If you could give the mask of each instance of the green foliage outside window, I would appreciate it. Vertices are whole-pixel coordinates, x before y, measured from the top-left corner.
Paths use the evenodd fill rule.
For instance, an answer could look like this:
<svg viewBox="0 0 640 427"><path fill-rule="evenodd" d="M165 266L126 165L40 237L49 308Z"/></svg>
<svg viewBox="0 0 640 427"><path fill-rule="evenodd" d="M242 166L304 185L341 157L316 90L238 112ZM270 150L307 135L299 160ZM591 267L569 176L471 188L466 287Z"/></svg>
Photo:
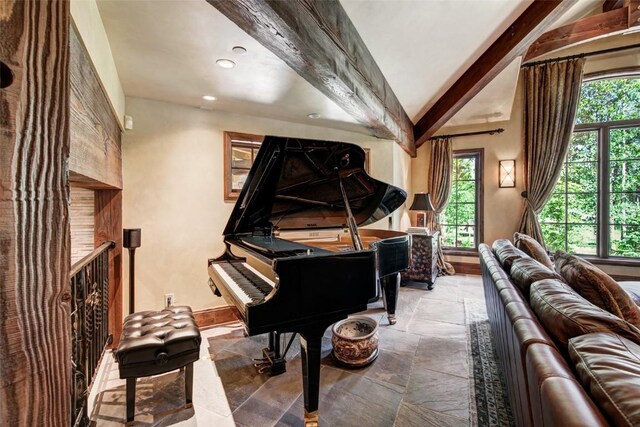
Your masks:
<svg viewBox="0 0 640 427"><path fill-rule="evenodd" d="M474 155L455 156L453 161L451 198L440 218L441 228L443 240L446 247L467 248L471 249L476 247L476 228L477 185L476 176L478 157Z"/></svg>
<svg viewBox="0 0 640 427"><path fill-rule="evenodd" d="M539 216L546 244L549 250L563 249L573 253L629 257L640 257L640 122L617 123L613 127L609 121L640 120L640 79L608 79L584 83L576 116L576 123L595 130L577 130L572 137L566 161L552 196ZM608 233L608 248L598 248L598 229L603 233ZM608 205L608 218L599 218L598 209L600 203ZM599 163L599 150L606 150L609 158L607 166ZM603 138L598 137L601 130ZM603 181L599 187L599 180Z"/></svg>
<svg viewBox="0 0 640 427"><path fill-rule="evenodd" d="M576 115L576 124L595 123L599 123L613 121L635 119L640 119L640 79L635 79L606 79L587 82L582 85L580 99Z"/></svg>

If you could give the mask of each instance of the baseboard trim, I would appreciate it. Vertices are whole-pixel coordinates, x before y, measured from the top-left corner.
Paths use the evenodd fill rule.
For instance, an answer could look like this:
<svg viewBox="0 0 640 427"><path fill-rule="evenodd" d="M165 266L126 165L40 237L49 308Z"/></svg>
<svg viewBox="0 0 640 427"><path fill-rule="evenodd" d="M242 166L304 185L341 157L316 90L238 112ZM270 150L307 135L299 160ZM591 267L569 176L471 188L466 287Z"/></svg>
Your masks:
<svg viewBox="0 0 640 427"><path fill-rule="evenodd" d="M223 307L218 307L194 311L193 315L197 324L200 328L204 328L227 323L238 321L237 308L230 306L221 306Z"/></svg>
<svg viewBox="0 0 640 427"><path fill-rule="evenodd" d="M453 267L457 273L462 274L466 274L481 275L481 269L480 264L473 263L455 262L448 261Z"/></svg>

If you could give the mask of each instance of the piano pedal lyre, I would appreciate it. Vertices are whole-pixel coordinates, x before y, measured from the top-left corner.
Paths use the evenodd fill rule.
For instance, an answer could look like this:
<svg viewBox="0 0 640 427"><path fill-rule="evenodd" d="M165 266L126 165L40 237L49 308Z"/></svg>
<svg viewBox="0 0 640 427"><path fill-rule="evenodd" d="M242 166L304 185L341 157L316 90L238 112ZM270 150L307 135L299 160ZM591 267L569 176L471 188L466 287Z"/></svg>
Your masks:
<svg viewBox="0 0 640 427"><path fill-rule="evenodd" d="M286 360L284 356L280 357L276 357L275 353L267 348L262 349L264 357L262 358L254 358L254 365L258 370L258 374L268 373L272 376L276 376L286 372Z"/></svg>
<svg viewBox="0 0 640 427"><path fill-rule="evenodd" d="M262 349L264 358L258 358L254 359L254 366L258 369L258 373L262 374L268 372L272 377L286 372L286 355L297 333L293 333L290 338L285 349L284 353L281 353L280 337L281 333L275 331L269 333L269 347Z"/></svg>

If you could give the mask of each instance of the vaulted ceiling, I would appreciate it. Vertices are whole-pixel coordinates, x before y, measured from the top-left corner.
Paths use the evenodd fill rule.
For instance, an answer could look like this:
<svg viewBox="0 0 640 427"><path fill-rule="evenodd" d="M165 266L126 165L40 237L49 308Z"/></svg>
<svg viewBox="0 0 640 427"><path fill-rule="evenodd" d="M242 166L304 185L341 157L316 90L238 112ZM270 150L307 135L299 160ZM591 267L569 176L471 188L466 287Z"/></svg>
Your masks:
<svg viewBox="0 0 640 427"><path fill-rule="evenodd" d="M325 93L299 75L290 65L244 31L216 8L204 0L176 1L125 1L97 0L121 81L126 95L170 102L190 106L373 134L371 127L363 124ZM409 125L417 123L451 88L532 4L532 0L341 0L341 5L410 121ZM442 124L461 125L508 120L511 113L521 58L515 55L513 60L456 114L444 120ZM560 18L553 25L557 27L601 8L603 1L581 0L569 9L565 7ZM216 59L232 59L237 65L232 70L216 66ZM234 46L243 46L247 52L241 55L231 51ZM214 95L218 100L204 101L202 95ZM318 119L308 118L311 113L320 114ZM545 23L545 30L553 27Z"/></svg>

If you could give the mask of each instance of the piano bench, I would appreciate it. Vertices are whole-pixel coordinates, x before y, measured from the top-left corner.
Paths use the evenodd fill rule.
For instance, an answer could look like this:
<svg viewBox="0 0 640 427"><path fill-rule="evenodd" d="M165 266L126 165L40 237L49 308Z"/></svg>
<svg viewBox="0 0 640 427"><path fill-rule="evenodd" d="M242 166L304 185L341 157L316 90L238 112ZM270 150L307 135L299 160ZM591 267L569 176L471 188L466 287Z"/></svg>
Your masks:
<svg viewBox="0 0 640 427"><path fill-rule="evenodd" d="M116 353L120 378L126 380L126 405L127 423L133 422L135 410L135 391L137 378L161 374L177 369L185 368L185 383L186 407L191 407L193 382L193 363L199 359L201 338L199 329L196 324L190 306L173 306L160 311L148 311L133 313L125 318L122 335Z"/></svg>

